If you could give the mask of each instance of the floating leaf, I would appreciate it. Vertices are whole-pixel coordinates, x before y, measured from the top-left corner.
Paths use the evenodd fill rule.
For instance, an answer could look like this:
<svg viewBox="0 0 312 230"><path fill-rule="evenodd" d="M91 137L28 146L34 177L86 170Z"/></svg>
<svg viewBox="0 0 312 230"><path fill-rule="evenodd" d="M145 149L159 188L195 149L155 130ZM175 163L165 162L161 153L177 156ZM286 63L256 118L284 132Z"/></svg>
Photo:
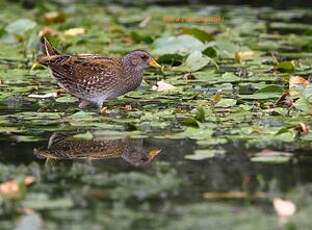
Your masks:
<svg viewBox="0 0 312 230"><path fill-rule="evenodd" d="M45 99L50 98L54 98L58 96L59 95L55 92L51 92L53 93L42 94L44 95L32 94L28 95L28 97L32 98Z"/></svg>
<svg viewBox="0 0 312 230"><path fill-rule="evenodd" d="M235 105L236 105L237 101L234 99L227 98L223 98L215 104L215 107L220 107L224 108L231 107Z"/></svg>
<svg viewBox="0 0 312 230"><path fill-rule="evenodd" d="M275 85L267 85L260 89L255 92L254 94L250 95L239 95L241 98L246 99L263 99L278 98L282 95L283 91L283 89L281 86Z"/></svg>
<svg viewBox="0 0 312 230"><path fill-rule="evenodd" d="M66 36L77 36L85 34L86 32L85 28L79 27L75 28L72 28L65 31L64 34Z"/></svg>
<svg viewBox="0 0 312 230"><path fill-rule="evenodd" d="M306 113L311 114L312 114L312 106L307 98L303 97L300 98L294 103L293 104L295 108Z"/></svg>
<svg viewBox="0 0 312 230"><path fill-rule="evenodd" d="M197 128L200 126L199 121L193 117L186 117L188 118L184 118L182 122L183 125Z"/></svg>
<svg viewBox="0 0 312 230"><path fill-rule="evenodd" d="M224 155L224 150L220 150L206 149L202 149L198 150L195 150L195 153L191 155L185 155L185 159L192 160L200 160L212 158L216 156Z"/></svg>
<svg viewBox="0 0 312 230"><path fill-rule="evenodd" d="M206 199L239 199L256 198L268 198L268 196L267 194L262 192L257 192L253 193L234 191L236 192L205 192L202 196Z"/></svg>
<svg viewBox="0 0 312 230"><path fill-rule="evenodd" d="M193 51L187 58L185 64L193 71L197 71L201 69L207 65L210 61L211 59L208 57L204 55L199 51Z"/></svg>
<svg viewBox="0 0 312 230"><path fill-rule="evenodd" d="M286 62L281 62L278 64L277 64L275 68L281 72L286 73L284 72L289 73L294 72L295 68L295 66L294 62L290 61L284 61Z"/></svg>
<svg viewBox="0 0 312 230"><path fill-rule="evenodd" d="M213 58L217 57L217 50L213 47L209 47L205 48L205 49L202 53L206 55L211 58Z"/></svg>
<svg viewBox="0 0 312 230"><path fill-rule="evenodd" d="M260 152L255 154L251 159L252 162L256 162L271 163L284 163L288 162L293 155L292 153L276 151L271 150L267 149L265 149Z"/></svg>
<svg viewBox="0 0 312 230"><path fill-rule="evenodd" d="M196 109L195 118L195 119L199 121L200 122L204 122L205 120L205 111L203 107L199 107Z"/></svg>
<svg viewBox="0 0 312 230"><path fill-rule="evenodd" d="M36 22L33 21L29 19L20 19L18 20L13 22L6 26L5 30L9 33L12 34L21 35L28 31L32 29L36 26Z"/></svg>
<svg viewBox="0 0 312 230"><path fill-rule="evenodd" d="M137 31L131 31L130 34L131 38L136 42L138 43L140 42L144 42L149 44L153 42L153 38L147 34L140 33Z"/></svg>
<svg viewBox="0 0 312 230"><path fill-rule="evenodd" d="M205 47L203 43L199 40L189 35L182 35L175 37L173 36L160 38L154 41L153 46L156 48L153 50L153 54L157 55L172 54L178 53L179 54L188 54L197 50L198 51L202 51Z"/></svg>
<svg viewBox="0 0 312 230"><path fill-rule="evenodd" d="M27 176L22 180L24 181L19 182L15 180L12 180L4 182L0 184L0 195L6 197L15 197L19 196L21 191L21 187L30 185L35 182L35 178L31 176Z"/></svg>
<svg viewBox="0 0 312 230"><path fill-rule="evenodd" d="M21 216L17 222L16 227L15 226L14 230L42 230L43 228L43 221L42 219L37 213L33 212L26 215Z"/></svg>
<svg viewBox="0 0 312 230"><path fill-rule="evenodd" d="M169 64L174 66L182 64L182 63L184 59L185 58L181 55L177 54L166 54L159 56L159 58L157 60L158 63L163 64Z"/></svg>
<svg viewBox="0 0 312 230"><path fill-rule="evenodd" d="M79 101L77 98L69 95L67 95L65 96L56 98L56 100L54 101L61 103L73 103Z"/></svg>
<svg viewBox="0 0 312 230"><path fill-rule="evenodd" d="M239 52L235 52L235 59L237 62L241 62L243 60L249 59L253 58L256 54L256 52L254 51L241 51Z"/></svg>
<svg viewBox="0 0 312 230"><path fill-rule="evenodd" d="M186 34L191 35L204 42L207 41L211 41L213 38L213 36L205 31L197 28L193 28L183 27L185 28L181 28L181 32L184 34Z"/></svg>
<svg viewBox="0 0 312 230"><path fill-rule="evenodd" d="M53 23L60 23L64 22L66 18L64 13L59 11L50 11L52 12L48 12L44 14L44 18L46 22L50 24Z"/></svg>
<svg viewBox="0 0 312 230"><path fill-rule="evenodd" d="M241 49L240 48L239 46L227 40L216 40L218 41L213 41L208 44L210 47L214 47L216 49L218 56L220 56L222 58L234 58L235 56L235 52L236 52Z"/></svg>
<svg viewBox="0 0 312 230"><path fill-rule="evenodd" d="M31 208L36 210L40 210L59 209L65 209L70 208L74 205L72 200L71 199L66 197L57 199L49 199L46 194L32 194L32 196L27 196L27 199L23 201L23 207Z"/></svg>
<svg viewBox="0 0 312 230"><path fill-rule="evenodd" d="M174 86L170 84L165 82L162 80L163 81L159 81L154 85L153 85L151 90L159 92L167 91L171 91L176 89L176 87L174 87Z"/></svg>
<svg viewBox="0 0 312 230"><path fill-rule="evenodd" d="M297 96L302 94L304 90L305 86L309 84L309 81L302 77L298 76L290 76L289 79L289 92L290 96Z"/></svg>

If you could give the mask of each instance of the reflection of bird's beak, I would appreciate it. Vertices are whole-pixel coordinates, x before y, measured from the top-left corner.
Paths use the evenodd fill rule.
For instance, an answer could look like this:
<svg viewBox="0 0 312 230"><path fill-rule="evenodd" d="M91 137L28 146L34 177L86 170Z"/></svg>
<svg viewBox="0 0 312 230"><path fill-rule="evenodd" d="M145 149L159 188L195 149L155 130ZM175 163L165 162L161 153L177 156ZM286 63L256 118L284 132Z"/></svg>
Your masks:
<svg viewBox="0 0 312 230"><path fill-rule="evenodd" d="M161 65L158 64L155 60L156 59L151 58L148 64L153 67L157 68L161 68Z"/></svg>
<svg viewBox="0 0 312 230"><path fill-rule="evenodd" d="M37 62L33 63L33 64L31 68L31 71L35 69L39 66L41 65Z"/></svg>
<svg viewBox="0 0 312 230"><path fill-rule="evenodd" d="M148 157L149 161L152 161L161 151L161 149L154 148L148 151Z"/></svg>

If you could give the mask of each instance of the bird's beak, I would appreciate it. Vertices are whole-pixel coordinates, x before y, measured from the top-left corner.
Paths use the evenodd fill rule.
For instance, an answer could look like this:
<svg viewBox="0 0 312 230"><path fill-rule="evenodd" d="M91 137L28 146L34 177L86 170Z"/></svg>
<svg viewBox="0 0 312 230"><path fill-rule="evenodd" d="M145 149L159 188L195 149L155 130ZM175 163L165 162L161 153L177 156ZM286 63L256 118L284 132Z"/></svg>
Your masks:
<svg viewBox="0 0 312 230"><path fill-rule="evenodd" d="M156 59L151 58L148 64L153 67L157 68L161 68L161 65L158 64L155 60Z"/></svg>
<svg viewBox="0 0 312 230"><path fill-rule="evenodd" d="M148 157L149 161L153 160L161 151L161 149L153 148L149 150L148 153Z"/></svg>

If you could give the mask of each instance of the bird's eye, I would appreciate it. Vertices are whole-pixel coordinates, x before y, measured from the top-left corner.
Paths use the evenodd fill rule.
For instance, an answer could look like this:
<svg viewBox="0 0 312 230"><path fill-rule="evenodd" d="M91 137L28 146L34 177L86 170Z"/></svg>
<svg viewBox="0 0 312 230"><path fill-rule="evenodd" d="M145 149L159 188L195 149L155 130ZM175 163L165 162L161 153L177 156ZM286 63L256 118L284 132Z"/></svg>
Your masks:
<svg viewBox="0 0 312 230"><path fill-rule="evenodd" d="M141 59L145 61L147 61L149 57L146 55L141 55Z"/></svg>

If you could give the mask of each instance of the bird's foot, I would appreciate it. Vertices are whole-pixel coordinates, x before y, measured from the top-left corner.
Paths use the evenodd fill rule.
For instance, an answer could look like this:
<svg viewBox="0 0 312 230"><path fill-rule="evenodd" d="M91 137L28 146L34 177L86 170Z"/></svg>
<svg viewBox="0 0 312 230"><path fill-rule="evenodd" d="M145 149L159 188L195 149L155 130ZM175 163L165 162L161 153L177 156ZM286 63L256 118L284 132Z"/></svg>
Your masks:
<svg viewBox="0 0 312 230"><path fill-rule="evenodd" d="M107 114L108 112L108 110L106 106L103 107L99 109L99 114Z"/></svg>
<svg viewBox="0 0 312 230"><path fill-rule="evenodd" d="M81 102L79 104L79 108L82 109L87 107L90 103L89 101L81 100Z"/></svg>

